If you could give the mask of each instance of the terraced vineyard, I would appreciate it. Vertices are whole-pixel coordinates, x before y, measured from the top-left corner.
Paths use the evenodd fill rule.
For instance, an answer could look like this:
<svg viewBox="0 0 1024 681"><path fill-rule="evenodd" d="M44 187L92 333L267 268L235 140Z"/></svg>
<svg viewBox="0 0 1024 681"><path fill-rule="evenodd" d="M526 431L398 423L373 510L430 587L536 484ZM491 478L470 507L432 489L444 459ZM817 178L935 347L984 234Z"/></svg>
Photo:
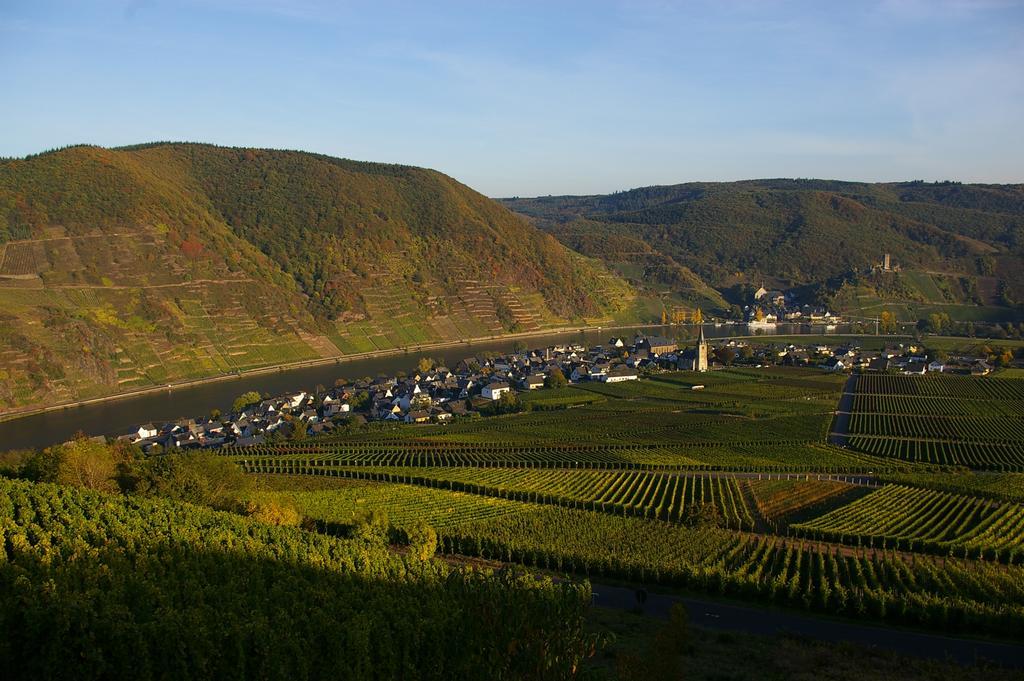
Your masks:
<svg viewBox="0 0 1024 681"><path fill-rule="evenodd" d="M947 397L918 397L905 395L857 393L854 399L854 410L861 413L882 414L912 413L927 416L949 416L1006 417L1021 418L1024 414L1024 400L970 399ZM859 381L868 377L858 377Z"/></svg>
<svg viewBox="0 0 1024 681"><path fill-rule="evenodd" d="M1024 446L1017 444L981 443L973 442L949 442L938 440L902 440L889 437L867 436L852 436L849 440L850 447L861 452L887 458L901 460L909 462L947 466L963 466L983 470L1008 471L1024 471Z"/></svg>
<svg viewBox="0 0 1024 681"><path fill-rule="evenodd" d="M928 488L960 494L968 494L985 498L1024 503L1024 474L1016 473L971 473L896 473L880 476L883 481Z"/></svg>
<svg viewBox="0 0 1024 681"><path fill-rule="evenodd" d="M870 394L912 396L919 396L976 400L1024 400L1024 382L1014 379L1003 379L995 377L973 377L941 374L937 375L914 376L879 374L866 374L858 377L857 393Z"/></svg>
<svg viewBox="0 0 1024 681"><path fill-rule="evenodd" d="M822 507L830 504L837 505L851 500L868 489L845 482L830 480L803 480L777 479L775 480L749 480L742 483L749 487L757 512L769 527L777 531L786 525L791 518L813 512L822 512Z"/></svg>

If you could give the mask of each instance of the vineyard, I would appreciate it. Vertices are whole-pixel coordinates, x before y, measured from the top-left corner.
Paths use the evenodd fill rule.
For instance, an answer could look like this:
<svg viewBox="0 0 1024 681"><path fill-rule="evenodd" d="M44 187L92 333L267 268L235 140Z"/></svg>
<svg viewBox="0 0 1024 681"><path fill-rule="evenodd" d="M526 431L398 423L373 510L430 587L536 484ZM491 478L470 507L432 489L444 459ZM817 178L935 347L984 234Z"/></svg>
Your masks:
<svg viewBox="0 0 1024 681"><path fill-rule="evenodd" d="M736 534L726 530L687 528L658 522L564 509L545 508L462 526L441 534L443 551L523 564L546 569L679 587L805 609L919 625L953 631L994 632L1013 637L1024 635L1024 567L920 556L912 558L880 551L844 551L791 539Z"/></svg>
<svg viewBox="0 0 1024 681"><path fill-rule="evenodd" d="M224 449L211 459L251 483L243 507L291 509L307 530L272 528L230 515L129 497L117 500L53 487L4 483L0 514L8 552L0 574L10 580L14 563L31 572L38 589L68 555L100 555L99 565L145 564L139 582L120 583L95 607L135 613L126 594L157 589L144 575L172 575L165 588L187 594L164 559L173 554L189 574L202 573L200 608L232 608L216 600L214 582L228 581L231 603L245 602L249 588L314 600L313 590L330 590L310 622L283 621L305 640L321 647L329 635L379 662L389 649L361 650L349 630L325 610L355 617L367 573L417 603L411 617L442 611L437 636L461 636L486 648L497 634L485 629L464 637L450 619L479 617L477 597L508 577L476 575L367 549L353 538L366 519L384 519L385 535L395 544L410 543L426 524L437 534L437 550L459 563L478 558L564 574L625 580L811 611L958 632L1024 637L1024 471L1024 442L1024 420L1011 409L1022 396L1018 381L959 377L858 376L847 448L825 443L842 389L837 378L805 370L723 370L699 377L705 389L693 392L693 374L671 373L627 384L574 386L529 396L542 410L426 426L375 425L321 437ZM521 618L534 607L576 623L583 591L561 590L542 580L535 592L516 582L495 606L501 617ZM405 659L430 665L399 623L412 621L380 592L366 598L380 613L364 622L365 632L410 649ZM237 581L219 568L206 572L204 553L233 557L239 575L251 569L246 561L286 556L306 579L296 586L270 568L257 567L254 582ZM265 646L263 630L230 633L232 646ZM581 633L572 627L556 644L571 659ZM171 599L172 607L193 618L187 604ZM64 578L95 585L72 569ZM514 667L537 650L507 659ZM154 643L147 655L171 655ZM149 524L131 518L145 510Z"/></svg>
<svg viewBox="0 0 1024 681"><path fill-rule="evenodd" d="M1024 470L1024 444L1009 445L990 443L962 442L949 442L938 440L904 440L892 438L871 436L850 436L849 441L850 448L865 453L893 460L900 460L911 463L945 466L961 466L980 470L1003 471L1011 472Z"/></svg>
<svg viewBox="0 0 1024 681"><path fill-rule="evenodd" d="M3 661L10 678L96 679L237 678L240 670L256 678L421 679L567 678L591 644L581 629L590 594L584 585L449 568L444 562L407 559L357 540L341 540L291 528L278 528L187 504L113 496L66 487L0 480L0 523L5 539L0 555L0 627Z"/></svg>
<svg viewBox="0 0 1024 681"><path fill-rule="evenodd" d="M711 476L690 476L641 472L579 472L569 475L562 471L547 470L537 471L508 469L389 468L361 469L332 468L324 471L340 477L431 487L505 499L586 509L600 512L657 519L669 522L683 522L697 510L712 513L723 525L739 529L753 529L754 521L739 485L734 478ZM707 511L704 507L713 507L714 511ZM429 513L429 506L423 511Z"/></svg>
<svg viewBox="0 0 1024 681"><path fill-rule="evenodd" d="M850 504L809 522L792 526L800 536L865 546L927 552L1020 563L1024 558L1024 506L938 491L895 485L887 486Z"/></svg>
<svg viewBox="0 0 1024 681"><path fill-rule="evenodd" d="M1016 379L1004 379L993 377L974 377L940 374L931 374L923 376L911 376L876 374L865 374L857 378L857 394L913 396L973 400L1024 401L1024 383Z"/></svg>
<svg viewBox="0 0 1024 681"><path fill-rule="evenodd" d="M1016 471L1024 459L1024 421L1012 408L1022 394L1016 381L985 383L969 377L911 378L896 376L859 376L848 449L823 444L840 391L836 379L806 372L730 370L699 377L705 389L693 392L693 374L663 374L652 380L564 388L552 394L552 410L426 427L383 429L290 444L265 445L223 452L260 478L282 480L278 498L290 500L308 517L344 526L372 509L386 512L398 532L422 518L438 529L442 551L552 570L663 584L813 610L956 630L1019 631L1024 617L1020 563L1024 560L1024 515L1011 474L966 474L963 467ZM288 489L288 481L323 480L323 490Z"/></svg>
<svg viewBox="0 0 1024 681"><path fill-rule="evenodd" d="M352 524L371 510L386 512L389 522L398 529L405 529L422 520L438 530L466 523L521 511L521 505L503 499L404 485L383 485L363 480L327 478L330 484L314 490L292 488L289 484L294 480L283 476L271 490L257 493L254 498L288 499L306 517L333 524ZM265 481L275 476L259 476Z"/></svg>
<svg viewBox="0 0 1024 681"><path fill-rule="evenodd" d="M866 454L914 463L945 466L965 466L973 469L999 471L1024 471L1024 380L941 375L911 376L866 374L857 376L852 411L849 420L848 447Z"/></svg>
<svg viewBox="0 0 1024 681"><path fill-rule="evenodd" d="M928 439L958 442L962 441L1011 445L1024 443L1024 418L1003 419L979 417L957 417L853 413L850 427L851 433L905 439Z"/></svg>
<svg viewBox="0 0 1024 681"><path fill-rule="evenodd" d="M855 499L869 489L844 482L828 480L802 480L780 479L777 480L752 480L745 482L750 488L757 512L769 527L776 531L783 529L794 518L822 512L825 506L836 506Z"/></svg>

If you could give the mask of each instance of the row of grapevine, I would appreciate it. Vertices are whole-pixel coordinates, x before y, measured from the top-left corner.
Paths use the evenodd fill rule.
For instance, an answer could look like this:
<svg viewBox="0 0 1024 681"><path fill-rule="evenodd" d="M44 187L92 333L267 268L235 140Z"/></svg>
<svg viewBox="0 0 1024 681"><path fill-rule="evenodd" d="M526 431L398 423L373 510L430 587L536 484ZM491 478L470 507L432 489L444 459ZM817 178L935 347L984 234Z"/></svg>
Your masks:
<svg viewBox="0 0 1024 681"><path fill-rule="evenodd" d="M883 437L858 435L849 437L849 446L856 450L880 457L893 458L908 462L947 466L966 466L970 468L1011 472L1016 471L1024 471L1024 444L1011 445L992 443L952 442L937 440L905 440Z"/></svg>
<svg viewBox="0 0 1024 681"><path fill-rule="evenodd" d="M915 376L880 374L865 374L857 377L856 392L866 394L948 397L963 399L996 400L1024 400L1024 381L991 377L973 377L953 375L937 375Z"/></svg>
<svg viewBox="0 0 1024 681"><path fill-rule="evenodd" d="M870 546L994 559L1010 562L1021 562L1024 558L1024 505L979 499L975 497L899 485L888 485L869 495L811 521L791 526L799 535L811 538Z"/></svg>
<svg viewBox="0 0 1024 681"><path fill-rule="evenodd" d="M894 553L861 550L847 552L776 537L750 537L723 530L692 529L656 522L553 508L464 525L442 533L442 549L447 552L521 563L542 568L687 588L850 616L862 616L956 631L987 631L1010 637L1024 635L1024 567L922 556L910 559Z"/></svg>
<svg viewBox="0 0 1024 681"><path fill-rule="evenodd" d="M901 414L879 414L854 412L851 416L849 428L851 434L863 434L902 438L919 438L1024 445L1024 419L1008 418L925 416Z"/></svg>
<svg viewBox="0 0 1024 681"><path fill-rule="evenodd" d="M218 452L239 462L260 462L261 467L278 466L280 473L300 465L331 466L485 467L537 469L755 472L759 471L841 473L853 474L885 468L901 468L905 466L856 452L823 445L772 443L752 443L733 447L696 443L687 447L648 447L640 446L609 449L602 447L549 447L538 445L481 448L439 445L409 447L393 446L316 448L296 445L282 447L265 445L223 449Z"/></svg>
<svg viewBox="0 0 1024 681"><path fill-rule="evenodd" d="M889 414L912 414L938 416L966 416L1024 418L1024 400L988 400L966 399L955 397L923 397L903 395L866 394L857 392L854 398L853 412L862 413Z"/></svg>
<svg viewBox="0 0 1024 681"><path fill-rule="evenodd" d="M583 618L590 599L589 587L510 574L456 570L441 562L395 557L385 546L261 524L234 515L166 501L105 495L74 488L0 480L0 635L7 678L146 679L186 678L335 679L343 680L568 678L593 644L583 630Z"/></svg>

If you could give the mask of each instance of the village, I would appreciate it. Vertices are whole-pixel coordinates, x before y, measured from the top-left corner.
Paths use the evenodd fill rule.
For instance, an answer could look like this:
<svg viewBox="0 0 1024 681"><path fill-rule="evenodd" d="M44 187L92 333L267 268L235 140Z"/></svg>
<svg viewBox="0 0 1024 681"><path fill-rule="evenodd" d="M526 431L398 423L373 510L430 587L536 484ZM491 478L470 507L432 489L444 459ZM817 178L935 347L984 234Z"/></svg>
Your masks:
<svg viewBox="0 0 1024 681"><path fill-rule="evenodd" d="M918 375L934 372L986 375L994 369L985 358L928 353L920 343L892 344L873 351L847 342L801 344L745 339L723 339L713 348L701 329L695 346L681 349L678 341L658 336L612 337L607 344L591 347L572 343L500 355L490 354L465 358L454 367L438 366L425 357L413 372L353 380L338 379L333 387L273 396L248 393L237 400L233 413L223 416L216 410L207 417L184 419L159 425L145 424L120 438L138 446L147 454L191 448L212 448L292 441L364 427L374 423L443 424L459 418L473 418L521 410L518 393L552 389L595 381L613 383L638 380L642 377L666 371L706 372L735 367L795 366L816 368L830 372L879 372Z"/></svg>

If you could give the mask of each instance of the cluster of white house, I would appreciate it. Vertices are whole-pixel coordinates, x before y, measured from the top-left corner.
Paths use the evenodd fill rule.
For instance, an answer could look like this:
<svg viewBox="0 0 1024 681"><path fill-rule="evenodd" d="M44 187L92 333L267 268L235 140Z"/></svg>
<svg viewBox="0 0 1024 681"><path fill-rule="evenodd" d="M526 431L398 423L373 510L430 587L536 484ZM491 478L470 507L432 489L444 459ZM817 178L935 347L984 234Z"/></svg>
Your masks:
<svg viewBox="0 0 1024 681"><path fill-rule="evenodd" d="M613 337L607 345L588 348L577 343L496 355L464 358L453 370L441 365L426 371L345 382L318 393L300 392L264 399L224 418L195 418L157 425L147 423L124 437L148 450L257 444L273 438L315 435L373 420L413 423L443 423L457 417L471 416L487 409L487 404L501 399L504 395L541 389L552 384L551 375L558 373L571 383L594 381L612 383L637 380L643 371L683 368L702 371L708 370L708 348L702 330L697 347L680 353L677 341L659 337L637 336L631 341Z"/></svg>

